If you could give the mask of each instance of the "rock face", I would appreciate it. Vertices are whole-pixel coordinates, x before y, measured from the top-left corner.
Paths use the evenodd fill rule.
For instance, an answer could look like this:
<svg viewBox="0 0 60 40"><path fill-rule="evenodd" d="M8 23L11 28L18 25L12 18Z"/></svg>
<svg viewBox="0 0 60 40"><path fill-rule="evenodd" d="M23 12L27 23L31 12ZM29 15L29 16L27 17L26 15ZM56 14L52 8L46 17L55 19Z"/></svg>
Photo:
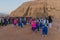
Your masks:
<svg viewBox="0 0 60 40"><path fill-rule="evenodd" d="M26 2L22 4L22 5L12 12L11 11L11 16L25 16L30 17L28 16L35 17L39 17L47 15L47 14L44 13L44 7L43 3L44 5L43 1L38 1L40 2L36 1L38 2L34 1L29 1L31 2Z"/></svg>
<svg viewBox="0 0 60 40"><path fill-rule="evenodd" d="M27 16L30 17L28 16L35 17L40 17L50 15L54 16L56 18L60 18L60 4L59 6L60 0L35 0L37 1L32 1L23 3L22 5L12 12L11 11L11 16L16 16L14 17L19 16Z"/></svg>
<svg viewBox="0 0 60 40"><path fill-rule="evenodd" d="M56 18L60 18L60 0L47 0L47 2L48 14L54 16Z"/></svg>

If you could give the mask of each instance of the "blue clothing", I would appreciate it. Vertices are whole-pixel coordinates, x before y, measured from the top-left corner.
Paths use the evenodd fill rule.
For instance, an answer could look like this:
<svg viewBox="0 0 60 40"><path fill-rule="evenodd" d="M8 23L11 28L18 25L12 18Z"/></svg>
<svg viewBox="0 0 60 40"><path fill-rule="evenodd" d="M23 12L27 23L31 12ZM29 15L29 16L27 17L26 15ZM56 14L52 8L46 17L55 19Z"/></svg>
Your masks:
<svg viewBox="0 0 60 40"><path fill-rule="evenodd" d="M37 31L39 31L40 23L39 24L39 19L37 17L36 22Z"/></svg>
<svg viewBox="0 0 60 40"><path fill-rule="evenodd" d="M32 31L35 31L37 29L33 27L32 26Z"/></svg>
<svg viewBox="0 0 60 40"><path fill-rule="evenodd" d="M22 27L22 22L18 22L18 26L21 27Z"/></svg>
<svg viewBox="0 0 60 40"><path fill-rule="evenodd" d="M25 26L27 22L24 20L23 23Z"/></svg>
<svg viewBox="0 0 60 40"><path fill-rule="evenodd" d="M39 23L37 21L36 26L38 31L39 31L39 27L40 27Z"/></svg>
<svg viewBox="0 0 60 40"><path fill-rule="evenodd" d="M40 28L42 28L43 24L44 23L40 23Z"/></svg>
<svg viewBox="0 0 60 40"><path fill-rule="evenodd" d="M43 20L41 18L40 23L40 28L42 28L43 24Z"/></svg>
<svg viewBox="0 0 60 40"><path fill-rule="evenodd" d="M47 35L48 31L48 28L45 26L43 26L42 29L42 35Z"/></svg>
<svg viewBox="0 0 60 40"><path fill-rule="evenodd" d="M23 19L23 24L26 25L27 21L26 22L26 18Z"/></svg>

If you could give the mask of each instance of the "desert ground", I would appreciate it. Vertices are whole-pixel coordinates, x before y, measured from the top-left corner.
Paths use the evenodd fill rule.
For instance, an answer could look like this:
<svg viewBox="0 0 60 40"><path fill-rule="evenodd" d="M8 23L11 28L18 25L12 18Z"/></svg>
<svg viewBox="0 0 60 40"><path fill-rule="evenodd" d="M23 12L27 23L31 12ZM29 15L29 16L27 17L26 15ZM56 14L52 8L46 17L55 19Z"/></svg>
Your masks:
<svg viewBox="0 0 60 40"><path fill-rule="evenodd" d="M47 36L43 38L42 38L41 34L41 30L38 32L34 32L31 30L31 26L30 25L22 26L24 27L19 29L18 27L14 27L14 25L12 24L10 24L6 26L0 28L0 40L60 40L60 20L57 20L57 19L53 21L53 27L48 29L50 30L49 31Z"/></svg>

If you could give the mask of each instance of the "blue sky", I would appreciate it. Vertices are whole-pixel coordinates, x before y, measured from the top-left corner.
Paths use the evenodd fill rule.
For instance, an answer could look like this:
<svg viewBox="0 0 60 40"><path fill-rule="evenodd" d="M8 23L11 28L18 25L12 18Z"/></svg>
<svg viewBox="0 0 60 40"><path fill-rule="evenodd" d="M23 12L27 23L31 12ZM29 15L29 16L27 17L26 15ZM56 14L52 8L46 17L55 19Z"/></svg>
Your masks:
<svg viewBox="0 0 60 40"><path fill-rule="evenodd" d="M23 3L31 0L0 0L0 12L3 13L9 14L10 12L14 10L18 7Z"/></svg>

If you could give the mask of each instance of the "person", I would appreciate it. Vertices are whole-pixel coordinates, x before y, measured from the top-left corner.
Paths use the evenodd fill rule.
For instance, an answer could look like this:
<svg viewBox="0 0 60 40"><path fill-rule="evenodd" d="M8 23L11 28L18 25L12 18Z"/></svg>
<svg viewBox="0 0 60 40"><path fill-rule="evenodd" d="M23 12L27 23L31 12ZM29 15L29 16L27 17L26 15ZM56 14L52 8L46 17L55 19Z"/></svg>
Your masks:
<svg viewBox="0 0 60 40"><path fill-rule="evenodd" d="M8 22L8 20L5 16L4 21L4 25L7 26Z"/></svg>
<svg viewBox="0 0 60 40"><path fill-rule="evenodd" d="M52 20L51 16L48 16L49 24L49 28L52 28Z"/></svg>
<svg viewBox="0 0 60 40"><path fill-rule="evenodd" d="M2 17L1 20L1 26L4 26L4 17Z"/></svg>
<svg viewBox="0 0 60 40"><path fill-rule="evenodd" d="M11 24L11 22L12 18L10 16L8 19L9 22L7 23Z"/></svg>
<svg viewBox="0 0 60 40"><path fill-rule="evenodd" d="M18 24L19 29L21 27L22 29L22 19L20 18L19 17Z"/></svg>
<svg viewBox="0 0 60 40"><path fill-rule="evenodd" d="M47 25L48 27L49 22L47 17L45 18L43 18L43 25Z"/></svg>
<svg viewBox="0 0 60 40"><path fill-rule="evenodd" d="M0 18L0 27L1 25L1 16Z"/></svg>
<svg viewBox="0 0 60 40"><path fill-rule="evenodd" d="M32 17L29 21L30 25L32 21Z"/></svg>
<svg viewBox="0 0 60 40"><path fill-rule="evenodd" d="M9 16L8 20L8 24L10 24L10 20L11 18Z"/></svg>
<svg viewBox="0 0 60 40"><path fill-rule="evenodd" d="M42 37L43 37L47 36L48 32L48 28L47 25L43 25L42 30Z"/></svg>
<svg viewBox="0 0 60 40"><path fill-rule="evenodd" d="M9 24L9 20L8 19L10 18L6 18L7 22L7 26Z"/></svg>
<svg viewBox="0 0 60 40"><path fill-rule="evenodd" d="M13 24L16 26L17 24L17 18L14 18Z"/></svg>
<svg viewBox="0 0 60 40"><path fill-rule="evenodd" d="M36 21L33 19L31 23L32 29L32 31L35 31L36 29Z"/></svg>
<svg viewBox="0 0 60 40"><path fill-rule="evenodd" d="M46 37L44 36L47 35L48 33L48 20L49 19L45 18L43 20L42 32L42 36Z"/></svg>
<svg viewBox="0 0 60 40"><path fill-rule="evenodd" d="M40 18L36 18L36 23L37 31L39 31L40 24L39 19Z"/></svg>
<svg viewBox="0 0 60 40"><path fill-rule="evenodd" d="M25 25L27 24L26 17L24 17L23 22L24 26Z"/></svg>
<svg viewBox="0 0 60 40"><path fill-rule="evenodd" d="M43 24L43 18L40 18L40 30L42 28Z"/></svg>

